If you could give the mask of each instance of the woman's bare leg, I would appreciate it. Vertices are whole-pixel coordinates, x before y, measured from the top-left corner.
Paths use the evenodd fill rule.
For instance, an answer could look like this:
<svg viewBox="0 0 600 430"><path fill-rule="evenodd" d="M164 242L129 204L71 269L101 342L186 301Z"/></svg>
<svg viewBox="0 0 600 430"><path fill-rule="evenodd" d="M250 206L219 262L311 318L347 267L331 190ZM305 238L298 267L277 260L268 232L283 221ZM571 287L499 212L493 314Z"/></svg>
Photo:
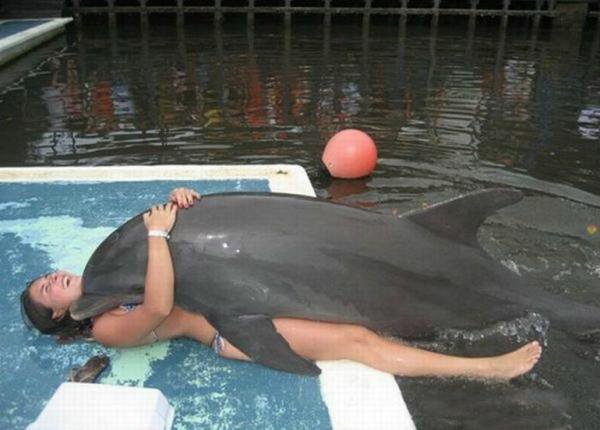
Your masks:
<svg viewBox="0 0 600 430"><path fill-rule="evenodd" d="M540 358L541 348L537 342L532 342L510 353L492 357L476 358L456 357L432 352L412 347L384 338L361 326L320 322L298 319L281 318L273 320L277 330L288 342L293 350L303 357L313 360L326 360L349 359L392 374L403 376L459 376L481 378L510 379L529 371ZM247 357L228 342L222 355L230 358L247 359Z"/></svg>

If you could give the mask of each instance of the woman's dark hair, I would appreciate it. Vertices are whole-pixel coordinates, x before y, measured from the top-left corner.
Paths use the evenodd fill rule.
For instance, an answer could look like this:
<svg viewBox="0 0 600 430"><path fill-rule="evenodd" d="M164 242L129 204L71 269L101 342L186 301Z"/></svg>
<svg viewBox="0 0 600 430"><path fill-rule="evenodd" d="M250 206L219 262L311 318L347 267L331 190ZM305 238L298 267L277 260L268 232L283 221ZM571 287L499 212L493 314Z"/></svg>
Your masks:
<svg viewBox="0 0 600 430"><path fill-rule="evenodd" d="M52 319L53 311L41 304L31 298L30 289L35 279L27 284L26 288L21 295L21 307L23 320L28 327L34 327L44 334L54 335L58 337L59 342L68 342L79 339L91 339L91 321L88 319L81 321L77 321L71 318L69 311L59 319Z"/></svg>

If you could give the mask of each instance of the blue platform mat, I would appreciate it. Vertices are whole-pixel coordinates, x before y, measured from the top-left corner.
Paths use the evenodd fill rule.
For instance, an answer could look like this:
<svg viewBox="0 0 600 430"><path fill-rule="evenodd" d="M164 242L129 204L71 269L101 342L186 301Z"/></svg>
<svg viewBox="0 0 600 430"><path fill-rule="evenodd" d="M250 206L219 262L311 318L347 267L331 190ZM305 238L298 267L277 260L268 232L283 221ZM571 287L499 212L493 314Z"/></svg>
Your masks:
<svg viewBox="0 0 600 430"><path fill-rule="evenodd" d="M39 335L27 329L21 319L19 297L26 283L33 278L52 269L61 268L81 273L88 258L99 243L118 225L156 203L165 201L170 189L181 186L193 187L203 194L227 191L269 191L269 182L265 180L165 181L61 183L0 183L0 271L3 275L3 292L0 296L0 323L5 332L0 350L0 367L5 370L0 373L0 429L21 429L34 420L59 384L67 379L70 367L83 364L91 355L108 354L112 365L98 382L114 384L136 385L160 389L176 408L175 429L331 429L327 408L321 398L318 379L279 372L258 365L227 360L216 356L209 348L189 340L179 340L130 349L108 349L94 343L57 344L51 337Z"/></svg>

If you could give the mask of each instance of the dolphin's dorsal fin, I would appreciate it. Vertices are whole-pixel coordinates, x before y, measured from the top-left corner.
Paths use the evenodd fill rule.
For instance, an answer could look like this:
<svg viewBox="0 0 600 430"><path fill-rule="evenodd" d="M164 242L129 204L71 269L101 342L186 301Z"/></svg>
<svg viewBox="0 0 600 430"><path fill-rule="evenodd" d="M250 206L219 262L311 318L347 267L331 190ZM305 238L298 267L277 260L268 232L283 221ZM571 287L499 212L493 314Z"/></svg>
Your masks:
<svg viewBox="0 0 600 430"><path fill-rule="evenodd" d="M494 188L477 191L461 195L446 201L436 203L428 207L414 210L401 215L400 217L412 221L438 235L473 247L479 247L477 239L477 230L486 218L499 209L515 203L521 200L523 196L519 190Z"/></svg>

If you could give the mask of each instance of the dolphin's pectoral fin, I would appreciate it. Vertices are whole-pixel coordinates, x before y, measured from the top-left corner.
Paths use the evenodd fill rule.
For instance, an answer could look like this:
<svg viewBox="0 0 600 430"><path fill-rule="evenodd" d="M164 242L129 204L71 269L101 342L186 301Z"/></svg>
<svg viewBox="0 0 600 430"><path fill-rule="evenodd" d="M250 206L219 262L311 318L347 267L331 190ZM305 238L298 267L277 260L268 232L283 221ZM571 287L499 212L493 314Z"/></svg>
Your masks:
<svg viewBox="0 0 600 430"><path fill-rule="evenodd" d="M426 208L414 210L400 216L414 222L440 236L474 247L479 247L476 235L478 229L485 219L497 210L520 201L523 197L521 191L508 189L487 189L459 196L449 200L434 204Z"/></svg>
<svg viewBox="0 0 600 430"><path fill-rule="evenodd" d="M276 369L298 374L309 375L320 375L320 370L314 363L299 356L292 350L287 342L276 330L271 319L263 315L245 315L243 316L221 317L212 321L222 336L247 355L253 361Z"/></svg>

